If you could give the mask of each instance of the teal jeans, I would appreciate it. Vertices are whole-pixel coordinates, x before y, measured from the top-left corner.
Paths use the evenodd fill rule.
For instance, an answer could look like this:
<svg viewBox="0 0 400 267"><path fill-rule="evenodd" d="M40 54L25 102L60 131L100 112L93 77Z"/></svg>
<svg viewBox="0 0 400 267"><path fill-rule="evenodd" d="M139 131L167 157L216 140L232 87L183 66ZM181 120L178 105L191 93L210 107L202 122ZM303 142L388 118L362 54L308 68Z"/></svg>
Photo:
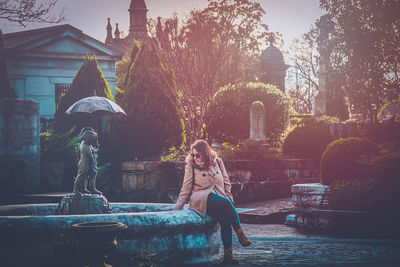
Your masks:
<svg viewBox="0 0 400 267"><path fill-rule="evenodd" d="M241 228L238 214L231 201L227 198L214 193L210 193L207 200L207 209L206 213L213 218L214 218L220 223L221 229L221 237L224 248L232 248L232 226L235 231Z"/></svg>

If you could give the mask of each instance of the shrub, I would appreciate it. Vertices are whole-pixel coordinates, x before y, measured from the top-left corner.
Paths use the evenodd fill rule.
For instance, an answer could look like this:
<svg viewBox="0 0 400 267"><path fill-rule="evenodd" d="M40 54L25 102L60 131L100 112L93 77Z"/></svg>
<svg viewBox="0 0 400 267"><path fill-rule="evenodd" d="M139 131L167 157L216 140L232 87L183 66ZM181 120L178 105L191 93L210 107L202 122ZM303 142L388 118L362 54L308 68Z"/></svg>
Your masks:
<svg viewBox="0 0 400 267"><path fill-rule="evenodd" d="M237 145L232 145L228 143L222 143L223 149L217 151L218 156L226 160L239 160L237 159L256 160L262 162L266 160L276 160L282 158L282 154L279 148L275 148L258 145L259 146L252 145L248 145L244 143Z"/></svg>
<svg viewBox="0 0 400 267"><path fill-rule="evenodd" d="M160 158L161 162L169 162L184 161L190 150L189 147L188 147L183 144L181 146L177 148L175 147L171 147L167 150L169 151L164 151Z"/></svg>
<svg viewBox="0 0 400 267"><path fill-rule="evenodd" d="M329 130L331 123L335 122L339 122L339 118L334 116L329 116L323 115L325 116L320 116L314 117L316 116L310 117L304 117L301 122L302 125L310 125L320 127L327 127Z"/></svg>
<svg viewBox="0 0 400 267"><path fill-rule="evenodd" d="M131 57L132 62L122 91L118 94L117 101L127 113L127 120L121 121L116 126L115 137L115 142L120 149L118 155L124 154L127 159L137 158L140 159L152 159L159 158L162 152L168 150L171 146L180 147L185 140L183 118L182 120L179 105L179 101L173 71L165 68L161 61L155 45L151 40L148 39L143 41L138 49L134 47Z"/></svg>
<svg viewBox="0 0 400 267"><path fill-rule="evenodd" d="M369 177L377 180L382 183L387 184L387 183L397 185L396 187L400 189L400 143L385 143L378 146L380 149L379 154L373 156L369 158L364 158L359 161L361 167L359 171L361 176Z"/></svg>
<svg viewBox="0 0 400 267"><path fill-rule="evenodd" d="M250 116L250 109L252 102L259 100L264 104L265 112L265 118L266 136L272 141L279 140L287 127L289 122L289 114L290 100L278 89L274 86L261 83L250 83L242 84L228 85L218 90L214 96L206 116L207 131L210 136L222 142L227 141L231 143L237 143L242 140L249 138Z"/></svg>
<svg viewBox="0 0 400 267"><path fill-rule="evenodd" d="M54 117L54 127L58 130L68 130L75 125L77 131L92 124L93 119L89 116L80 116L79 118L67 117L65 111L75 102L83 98L95 95L110 98L108 99L114 100L108 83L104 77L101 69L98 64L95 56L91 57L87 56L76 75L69 89L60 98Z"/></svg>
<svg viewBox="0 0 400 267"><path fill-rule="evenodd" d="M320 127L312 125L306 125L297 127L292 131L288 134L284 141L283 148L283 154L288 155L297 156L309 158L320 158L326 147L333 139L333 138L328 127Z"/></svg>
<svg viewBox="0 0 400 267"><path fill-rule="evenodd" d="M400 143L387 143L378 146L381 148L379 154L369 158L364 158L359 162L361 166L360 171L360 175L370 179L376 181L376 184L374 193L376 193L374 201L374 211L377 218L385 218L385 226L381 226L390 229L398 229L398 224L400 220L398 213L392 211L397 210L400 204L399 192L400 188Z"/></svg>
<svg viewBox="0 0 400 267"><path fill-rule="evenodd" d="M378 151L377 145L367 139L355 137L350 137L334 141L328 145L323 154L321 159L320 166L322 182L323 184L330 185L335 180L348 180L356 178L363 178L361 177L355 177L361 165L357 161L361 159L362 156L372 154L376 154Z"/></svg>
<svg viewBox="0 0 400 267"><path fill-rule="evenodd" d="M78 154L77 150L79 146L80 140L79 136L74 136L75 126L66 132L60 132L52 130L47 132L40 133L41 151L41 161L60 161L64 163L63 176L63 190L72 190L72 178L77 175L77 165L79 153Z"/></svg>
<svg viewBox="0 0 400 267"><path fill-rule="evenodd" d="M69 157L73 161L77 155L76 149L79 147L79 136L74 137L72 133L76 130L73 126L69 131L65 132L58 132L53 130L41 133L40 136L41 159L43 160L52 161L57 160L62 161Z"/></svg>
<svg viewBox="0 0 400 267"><path fill-rule="evenodd" d="M366 122L368 123L357 123L357 129L359 133L360 131L361 136L369 139L377 143L386 143L395 142L400 140L400 123L393 121L388 122L372 123Z"/></svg>

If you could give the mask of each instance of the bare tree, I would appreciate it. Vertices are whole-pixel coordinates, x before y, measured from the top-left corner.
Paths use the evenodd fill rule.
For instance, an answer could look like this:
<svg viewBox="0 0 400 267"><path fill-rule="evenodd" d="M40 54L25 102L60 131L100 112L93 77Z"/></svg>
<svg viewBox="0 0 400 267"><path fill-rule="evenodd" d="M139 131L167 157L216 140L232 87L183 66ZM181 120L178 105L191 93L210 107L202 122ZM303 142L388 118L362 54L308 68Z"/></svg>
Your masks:
<svg viewBox="0 0 400 267"><path fill-rule="evenodd" d="M258 3L253 3L248 0L230 0L228 1L210 1L208 7L203 10L195 10L191 12L187 20L180 24L176 16L170 19L163 20L159 19L154 31L155 38L159 41L159 51L164 63L174 71L179 95L184 116L186 129L189 142L201 137L206 131L207 124L206 117L208 106L217 90L222 86L238 82L253 80L254 63L260 52L261 42L266 38L268 26L261 23L262 16L265 12Z"/></svg>
<svg viewBox="0 0 400 267"><path fill-rule="evenodd" d="M55 15L49 15L50 11L54 8L58 0L50 0L46 2L42 3L36 0L0 0L0 19L5 19L11 22L13 22L25 27L28 23L35 22L57 23L61 22L65 20L64 9L62 9L60 13Z"/></svg>
<svg viewBox="0 0 400 267"><path fill-rule="evenodd" d="M319 88L318 83L319 56L317 43L315 41L315 32L312 28L309 32L294 40L289 49L289 60L292 67L289 73L293 81L295 79L295 88L289 89L288 92L292 98L294 107L297 112L306 113L311 113L314 100Z"/></svg>

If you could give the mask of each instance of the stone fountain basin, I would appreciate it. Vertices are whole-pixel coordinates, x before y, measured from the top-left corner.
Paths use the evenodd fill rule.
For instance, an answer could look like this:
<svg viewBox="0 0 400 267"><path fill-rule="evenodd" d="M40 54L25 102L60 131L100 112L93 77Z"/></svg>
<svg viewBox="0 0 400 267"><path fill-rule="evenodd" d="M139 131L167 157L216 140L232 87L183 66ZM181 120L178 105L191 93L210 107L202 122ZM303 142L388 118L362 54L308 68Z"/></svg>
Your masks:
<svg viewBox="0 0 400 267"><path fill-rule="evenodd" d="M32 204L0 206L0 234L4 248L2 252L5 256L9 255L10 261L17 255L18 259L28 258L33 259L51 258L57 253L54 243L60 243L60 238L69 233L73 224L85 222L119 222L126 224L128 228L119 235L117 248L113 253L112 258L127 259L133 255L137 255L144 252L151 253L173 254L179 263L200 263L216 261L220 256L219 252L221 245L218 223L209 217L202 218L190 210L173 211L174 204L144 203L110 203L115 213L111 214L67 215L53 215L59 204Z"/></svg>

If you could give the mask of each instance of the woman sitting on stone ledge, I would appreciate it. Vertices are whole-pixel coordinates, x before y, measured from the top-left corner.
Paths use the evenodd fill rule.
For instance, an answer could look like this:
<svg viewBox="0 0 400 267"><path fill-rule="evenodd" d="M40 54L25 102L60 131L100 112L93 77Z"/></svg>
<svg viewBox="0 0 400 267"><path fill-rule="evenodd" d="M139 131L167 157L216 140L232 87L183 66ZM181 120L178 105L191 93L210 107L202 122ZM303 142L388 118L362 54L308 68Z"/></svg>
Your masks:
<svg viewBox="0 0 400 267"><path fill-rule="evenodd" d="M187 156L186 161L185 174L182 187L176 204L174 210L181 210L189 199L189 208L204 218L206 214L214 218L220 223L221 229L221 237L224 247L224 262L229 263L238 263L237 259L233 256L232 247L232 226L236 232L240 243L243 246L251 245L251 241L247 238L240 225L239 217L237 212L233 205L233 197L231 193L231 185L222 159L217 157L216 153L211 148L205 140L198 140L191 145L191 154Z"/></svg>

